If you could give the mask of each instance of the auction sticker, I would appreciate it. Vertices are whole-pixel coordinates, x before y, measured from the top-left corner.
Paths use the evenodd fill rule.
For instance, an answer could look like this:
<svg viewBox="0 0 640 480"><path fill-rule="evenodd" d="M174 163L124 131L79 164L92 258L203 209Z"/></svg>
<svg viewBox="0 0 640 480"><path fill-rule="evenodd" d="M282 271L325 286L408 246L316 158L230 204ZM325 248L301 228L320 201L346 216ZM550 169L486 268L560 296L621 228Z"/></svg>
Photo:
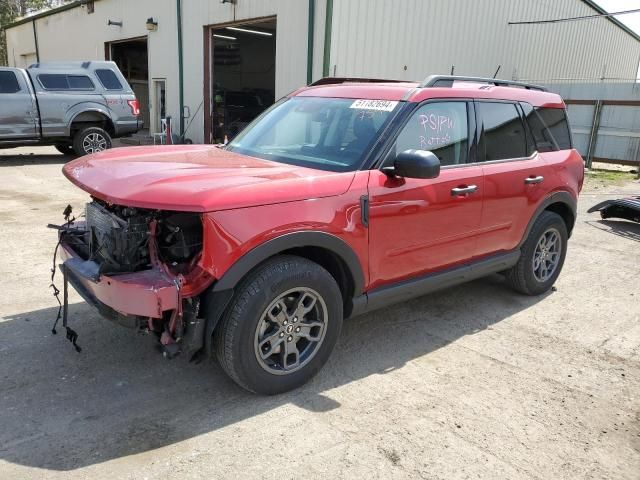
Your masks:
<svg viewBox="0 0 640 480"><path fill-rule="evenodd" d="M398 101L377 100L365 99L360 99L354 101L349 108L381 111L386 111L390 112L398 105Z"/></svg>

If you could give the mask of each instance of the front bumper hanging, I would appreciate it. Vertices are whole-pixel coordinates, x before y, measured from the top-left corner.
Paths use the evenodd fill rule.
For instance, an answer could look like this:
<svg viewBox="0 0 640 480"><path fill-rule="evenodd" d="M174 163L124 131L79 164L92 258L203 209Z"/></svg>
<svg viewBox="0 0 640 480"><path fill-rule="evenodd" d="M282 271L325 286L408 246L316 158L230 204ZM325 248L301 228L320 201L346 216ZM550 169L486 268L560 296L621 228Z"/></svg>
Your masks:
<svg viewBox="0 0 640 480"><path fill-rule="evenodd" d="M98 273L99 265L91 260L84 260L75 254L71 247L61 243L61 255L64 260L62 266L66 272L69 282L87 302L95 306L103 315L110 310L122 315L156 318L163 318L163 312L178 309L181 301L180 294L180 284L177 278L172 278L164 271L158 267L147 270L110 276Z"/></svg>

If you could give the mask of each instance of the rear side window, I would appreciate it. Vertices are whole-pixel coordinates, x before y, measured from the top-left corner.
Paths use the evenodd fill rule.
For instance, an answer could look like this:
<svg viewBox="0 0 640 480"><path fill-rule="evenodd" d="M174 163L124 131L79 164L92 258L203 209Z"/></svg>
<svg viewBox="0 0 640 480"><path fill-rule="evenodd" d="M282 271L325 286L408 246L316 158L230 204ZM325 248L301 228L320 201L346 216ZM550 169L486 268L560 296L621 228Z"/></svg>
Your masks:
<svg viewBox="0 0 640 480"><path fill-rule="evenodd" d="M0 71L0 94L6 94L15 93L21 90L14 72L8 71Z"/></svg>
<svg viewBox="0 0 640 480"><path fill-rule="evenodd" d="M82 75L49 74L48 74L38 75L38 79L44 89L55 90L94 90L94 84L88 76Z"/></svg>
<svg viewBox="0 0 640 480"><path fill-rule="evenodd" d="M467 159L468 119L466 102L432 102L419 107L413 114L398 136L395 147L396 155L408 149L426 150L434 153L439 158L442 166L465 163Z"/></svg>
<svg viewBox="0 0 640 480"><path fill-rule="evenodd" d="M527 114L527 121L529 125L538 151L542 152L568 149L572 148L570 133L566 115L564 109L554 108L539 108L533 109L529 106L525 111Z"/></svg>
<svg viewBox="0 0 640 480"><path fill-rule="evenodd" d="M122 90L122 85L116 75L112 70L106 69L100 69L95 71L96 75L106 90Z"/></svg>
<svg viewBox="0 0 640 480"><path fill-rule="evenodd" d="M476 106L479 122L483 129L483 133L480 146L481 159L488 161L502 160L528 157L527 150L526 136L523 123L516 105L511 103L477 102ZM481 156L484 150L484 157Z"/></svg>

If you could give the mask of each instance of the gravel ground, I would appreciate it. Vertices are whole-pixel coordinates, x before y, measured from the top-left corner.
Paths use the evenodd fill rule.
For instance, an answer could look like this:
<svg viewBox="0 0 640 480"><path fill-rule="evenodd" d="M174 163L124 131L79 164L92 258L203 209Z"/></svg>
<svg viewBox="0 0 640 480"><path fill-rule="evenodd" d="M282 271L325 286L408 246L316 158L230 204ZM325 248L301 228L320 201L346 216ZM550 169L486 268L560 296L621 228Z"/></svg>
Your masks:
<svg viewBox="0 0 640 480"><path fill-rule="evenodd" d="M590 179L580 200L580 213L563 272L553 292L537 298L522 297L504 288L499 275L441 292L347 322L331 360L310 384L292 393L267 398L250 395L234 385L214 362L191 365L184 358L166 362L156 351L152 340L102 320L72 292L69 323L80 333L81 355L61 336L49 333L58 307L48 287L55 233L44 226L58 220L68 202L80 209L87 197L61 176L62 156L47 148L0 151L0 217L3 227L0 240L5 252L0 261L0 479L225 478L407 478L570 479L583 478L640 479L640 225L623 222L601 222L597 215L584 213L594 203L626 193L640 193L640 183L631 179L607 184Z"/></svg>

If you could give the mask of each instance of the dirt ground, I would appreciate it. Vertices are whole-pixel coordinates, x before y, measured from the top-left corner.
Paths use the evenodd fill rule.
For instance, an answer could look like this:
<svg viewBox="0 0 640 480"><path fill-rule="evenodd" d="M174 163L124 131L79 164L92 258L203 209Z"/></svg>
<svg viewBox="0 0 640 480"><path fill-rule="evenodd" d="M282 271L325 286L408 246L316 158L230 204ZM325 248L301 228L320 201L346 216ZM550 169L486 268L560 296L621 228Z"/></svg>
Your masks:
<svg viewBox="0 0 640 480"><path fill-rule="evenodd" d="M97 479L290 478L561 479L596 478L640 480L640 225L613 221L603 222L586 208L605 199L640 191L640 183L629 176L613 179L590 176L580 201L579 216L563 272L553 292L538 298L523 297L505 289L498 275L348 321L330 361L312 382L293 393L267 398L248 394L227 379L215 362L189 364L186 359L164 360L150 339L103 320L74 293L70 296L70 323L78 332L82 353L77 354L63 336L50 334L58 306L48 287L55 233L44 226L57 221L68 202L80 210L87 197L65 180L60 171L64 158L50 149L0 150L0 244L4 250L0 262L0 479L80 478Z"/></svg>

